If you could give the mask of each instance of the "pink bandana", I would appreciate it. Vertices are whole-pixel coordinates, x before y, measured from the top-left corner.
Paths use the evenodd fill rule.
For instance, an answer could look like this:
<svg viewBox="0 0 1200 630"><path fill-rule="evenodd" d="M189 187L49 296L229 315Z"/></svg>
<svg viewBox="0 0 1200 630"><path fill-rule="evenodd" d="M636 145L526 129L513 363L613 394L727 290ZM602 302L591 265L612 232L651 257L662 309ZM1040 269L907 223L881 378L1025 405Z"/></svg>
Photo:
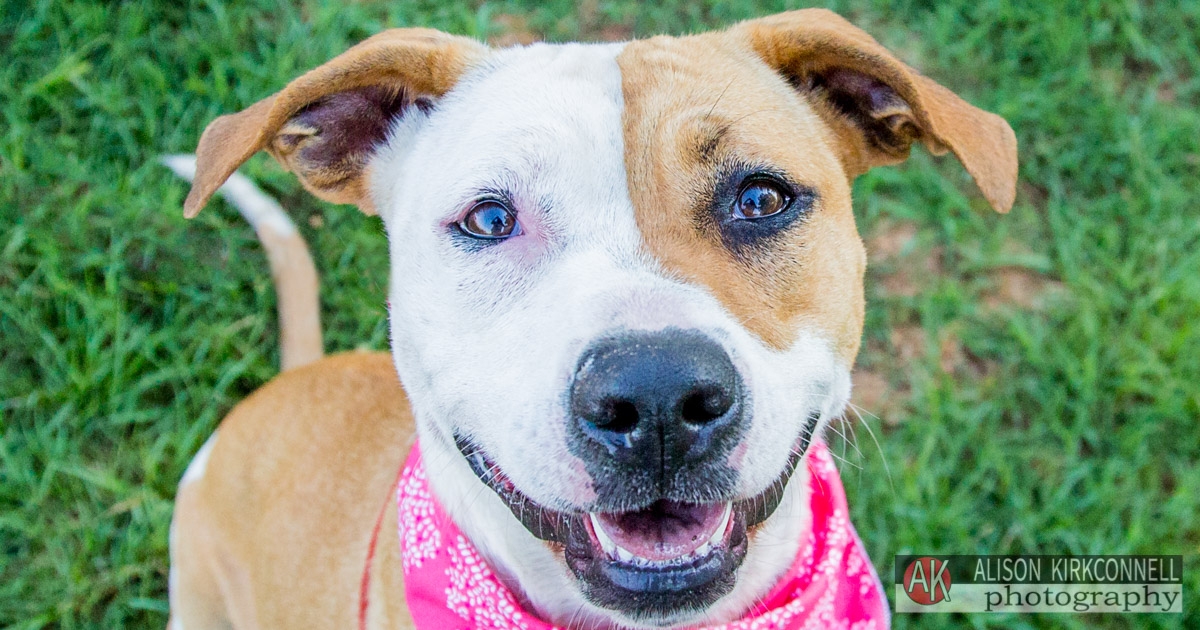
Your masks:
<svg viewBox="0 0 1200 630"><path fill-rule="evenodd" d="M861 541L850 523L843 487L826 445L814 441L808 459L812 526L793 564L753 614L728 624L708 627L704 630L789 630L806 628L836 628L850 630L883 630L890 627L890 612L879 580L862 547ZM504 586L434 498L428 486L419 448L415 444L401 473L396 490L400 541L407 602L417 629L558 630L522 609L516 597ZM368 574L364 574L361 619L365 621Z"/></svg>

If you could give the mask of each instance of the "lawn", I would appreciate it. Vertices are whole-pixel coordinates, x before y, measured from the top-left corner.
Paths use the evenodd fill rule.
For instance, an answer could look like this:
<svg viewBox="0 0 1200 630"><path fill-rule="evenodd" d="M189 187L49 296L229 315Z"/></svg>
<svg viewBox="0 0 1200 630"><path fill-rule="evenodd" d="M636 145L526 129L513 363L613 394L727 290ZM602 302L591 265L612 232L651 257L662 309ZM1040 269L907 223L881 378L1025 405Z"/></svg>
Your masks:
<svg viewBox="0 0 1200 630"><path fill-rule="evenodd" d="M1021 144L1021 185L1010 215L992 215L958 163L917 150L905 166L875 170L855 183L855 210L870 252L867 325L855 396L864 418L849 417L831 443L840 455L854 520L891 593L891 556L900 553L1180 553L1185 559L1185 616L896 616L896 627L1200 627L1200 309L1200 3L946 1L937 3L837 2L830 4L922 71L1012 123ZM263 254L250 229L222 201L191 223L180 217L185 186L154 161L159 154L192 150L203 126L215 116L243 108L355 42L387 27L421 25L498 41L601 39L697 31L795 6L783 3L607 0L478 3L373 1L40 2L0 0L0 541L0 628L162 628L166 618L167 533L175 485L191 456L231 406L278 371L273 291ZM323 281L323 313L329 349L385 348L386 249L380 221L316 201L262 155L243 170L290 209L312 246Z"/></svg>

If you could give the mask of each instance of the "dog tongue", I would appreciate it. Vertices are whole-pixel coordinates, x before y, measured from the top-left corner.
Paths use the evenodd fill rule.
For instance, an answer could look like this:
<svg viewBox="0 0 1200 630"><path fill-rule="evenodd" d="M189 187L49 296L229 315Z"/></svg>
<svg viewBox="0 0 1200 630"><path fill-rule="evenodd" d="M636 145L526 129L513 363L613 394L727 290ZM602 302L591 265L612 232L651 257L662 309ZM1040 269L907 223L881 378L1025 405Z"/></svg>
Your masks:
<svg viewBox="0 0 1200 630"><path fill-rule="evenodd" d="M666 561L688 555L708 541L722 523L726 504L722 503L704 504L684 503L661 500L642 511L618 513L606 513L597 515L600 524L606 533L616 544L635 555L653 561Z"/></svg>

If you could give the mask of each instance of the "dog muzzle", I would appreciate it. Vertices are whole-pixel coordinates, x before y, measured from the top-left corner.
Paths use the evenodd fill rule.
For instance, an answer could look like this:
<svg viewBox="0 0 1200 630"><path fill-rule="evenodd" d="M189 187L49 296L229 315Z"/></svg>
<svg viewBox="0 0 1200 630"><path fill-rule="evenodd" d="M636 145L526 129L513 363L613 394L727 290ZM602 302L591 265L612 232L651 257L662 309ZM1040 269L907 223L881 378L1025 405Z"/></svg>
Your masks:
<svg viewBox="0 0 1200 630"><path fill-rule="evenodd" d="M890 611L878 577L849 518L843 487L826 445L815 441L807 458L812 524L791 566L768 595L746 617L724 625L707 626L705 630L792 630L812 625L880 630L890 627ZM523 610L519 601L497 577L471 543L454 524L430 491L418 444L414 446L397 480L396 491L400 545L408 607L418 630L448 629L527 630L551 630L556 627ZM366 629L369 572L364 573L359 627Z"/></svg>

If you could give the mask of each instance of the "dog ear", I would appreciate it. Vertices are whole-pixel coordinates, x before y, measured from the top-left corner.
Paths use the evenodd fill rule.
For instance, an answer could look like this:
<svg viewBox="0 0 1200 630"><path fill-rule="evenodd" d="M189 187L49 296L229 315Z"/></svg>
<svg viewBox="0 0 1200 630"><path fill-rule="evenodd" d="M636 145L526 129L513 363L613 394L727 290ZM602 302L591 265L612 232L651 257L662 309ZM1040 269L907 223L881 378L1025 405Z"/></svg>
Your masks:
<svg viewBox="0 0 1200 630"><path fill-rule="evenodd" d="M1013 131L1003 118L972 106L947 89L904 64L864 32L831 11L810 8L743 22L732 29L744 35L754 51L794 86L812 97L820 112L843 139L845 164L853 177L875 166L905 161L913 141L922 141L934 155L954 151L995 211L1007 212L1014 202L1017 173L1017 143Z"/></svg>
<svg viewBox="0 0 1200 630"><path fill-rule="evenodd" d="M282 90L240 112L215 119L203 132L197 150L197 167L193 185L184 205L185 217L194 217L229 176L257 151L266 149L285 169L294 172L305 188L321 199L337 203L357 204L367 214L375 213L366 189L365 165L373 150L385 137L392 121L410 107L428 108L430 101L448 92L463 73L485 56L488 48L473 40L429 29L409 28L385 31L362 42L327 63L295 79Z"/></svg>

